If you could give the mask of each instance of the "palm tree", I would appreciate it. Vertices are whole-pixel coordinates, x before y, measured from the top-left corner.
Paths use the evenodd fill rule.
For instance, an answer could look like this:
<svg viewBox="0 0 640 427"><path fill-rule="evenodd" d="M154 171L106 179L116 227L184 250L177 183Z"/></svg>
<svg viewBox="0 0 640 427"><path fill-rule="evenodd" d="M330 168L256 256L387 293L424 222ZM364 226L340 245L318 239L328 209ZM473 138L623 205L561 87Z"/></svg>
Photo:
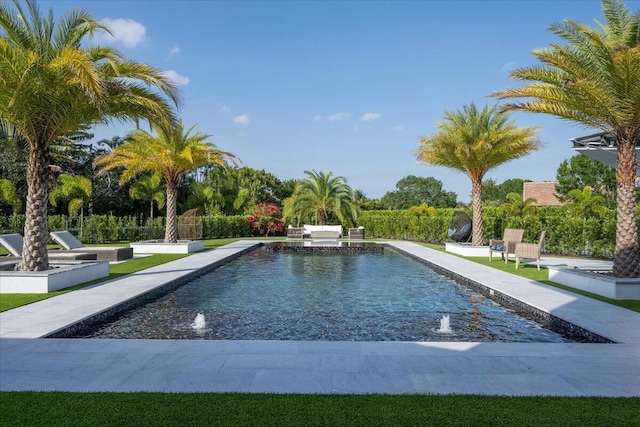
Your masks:
<svg viewBox="0 0 640 427"><path fill-rule="evenodd" d="M537 203L537 199L531 197L524 199L520 194L513 192L506 194L506 198L511 202L507 202L501 205L505 209L513 216L523 216L535 213L538 210L534 203Z"/></svg>
<svg viewBox="0 0 640 427"><path fill-rule="evenodd" d="M492 95L501 98L528 98L524 101L505 104L504 109L550 114L560 118L612 133L617 141L617 161L616 170L617 192L617 225L615 250L613 264L613 275L619 277L640 277L640 256L636 218L636 199L635 184L637 176L636 148L640 143L640 10L632 14L622 0L603 0L602 4L606 25L599 24L596 29L570 20L550 25L549 30L566 41L564 45L555 43L546 48L536 49L532 53L543 65L520 68L513 71L510 77L517 80L534 82L521 87L497 92Z"/></svg>
<svg viewBox="0 0 640 427"><path fill-rule="evenodd" d="M575 189L569 191L568 196L572 201L565 206L571 213L581 218L583 222L582 226L583 232L583 242L586 249L587 241L587 221L589 217L593 217L600 218L607 210L605 205L606 201L604 197L598 194L594 194L592 188L587 186L581 190Z"/></svg>
<svg viewBox="0 0 640 427"><path fill-rule="evenodd" d="M176 118L167 97L177 106L180 102L178 88L159 71L147 65L129 60L116 50L108 47L88 46L84 41L89 36L107 28L81 9L73 9L56 22L51 11L46 16L41 13L35 0L14 1L12 9L6 1L0 4L0 118L13 126L28 143L26 218L24 233L23 259L16 268L23 270L45 270L49 267L46 247L49 237L47 227L47 206L50 181L51 145L63 136L99 123L107 123L112 120L152 120L168 127Z"/></svg>
<svg viewBox="0 0 640 427"><path fill-rule="evenodd" d="M238 160L233 154L216 149L215 144L205 141L212 136L198 132L191 134L196 125L185 131L183 123L179 121L169 130L161 126L152 124L154 135L141 129L137 129L129 133L126 138L128 142L116 147L112 151L100 156L96 159L95 165L98 169L98 174L103 174L112 169L122 167L122 172L119 183L123 184L139 174L145 172L157 173L163 177L166 187L166 215L165 242L172 243L177 242L177 208L178 182L180 178L188 172L207 165L216 165L225 168L230 162L235 164Z"/></svg>
<svg viewBox="0 0 640 427"><path fill-rule="evenodd" d="M307 219L324 226L332 213L344 224L354 224L360 211L355 199L354 193L344 177L340 176L333 177L331 172L327 173L311 171L304 171L309 177L298 182L292 195L285 205L285 217L294 220L298 225L301 220Z"/></svg>
<svg viewBox="0 0 640 427"><path fill-rule="evenodd" d="M88 178L81 176L76 176L65 174L61 174L56 181L58 185L51 190L49 194L50 203L55 207L60 199L68 202L67 208L70 216L75 216L80 210L80 235L83 236L84 212L84 205L91 200L93 187L91 182Z"/></svg>
<svg viewBox="0 0 640 427"><path fill-rule="evenodd" d="M506 113L498 111L497 104L490 107L486 106L480 111L472 103L455 112L445 111L444 120L438 123L439 131L438 133L421 138L416 156L420 162L448 167L463 172L472 180L472 244L476 246L483 244L482 201L481 197L482 179L489 170L510 160L521 157L539 148L540 144L535 136L536 130L529 127L517 128Z"/></svg>
<svg viewBox="0 0 640 427"><path fill-rule="evenodd" d="M65 174L61 174L57 179L58 186L52 189L49 194L50 203L55 207L59 200L67 201L68 205L68 211L69 215L74 215L80 210L82 215L84 205L91 199L92 191L92 186L91 182L88 178L81 176L76 176Z"/></svg>
<svg viewBox="0 0 640 427"><path fill-rule="evenodd" d="M155 200L159 210L164 207L166 198L162 186L162 176L157 173L144 176L133 183L129 189L129 194L132 199L141 200L145 202L149 201L150 205L150 220L153 221L154 215L153 205Z"/></svg>

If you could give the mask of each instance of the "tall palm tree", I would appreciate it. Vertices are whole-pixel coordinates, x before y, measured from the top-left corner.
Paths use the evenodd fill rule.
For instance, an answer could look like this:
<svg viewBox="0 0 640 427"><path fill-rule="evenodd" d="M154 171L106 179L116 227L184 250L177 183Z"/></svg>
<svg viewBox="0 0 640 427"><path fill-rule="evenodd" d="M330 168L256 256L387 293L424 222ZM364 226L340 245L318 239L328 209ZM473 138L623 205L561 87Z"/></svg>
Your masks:
<svg viewBox="0 0 640 427"><path fill-rule="evenodd" d="M214 144L206 141L211 135L198 132L192 134L196 124L185 131L183 123L179 121L169 130L162 126L152 124L153 134L137 128L126 136L127 142L116 147L111 151L97 158L95 164L98 169L98 174L103 174L112 169L122 167L122 173L120 177L120 184L124 183L141 173L146 172L158 173L163 177L166 187L166 217L165 242L172 243L177 242L177 208L178 182L180 178L188 172L207 165L217 165L225 168L230 163L237 163L237 157L230 153L218 150Z"/></svg>
<svg viewBox="0 0 640 427"><path fill-rule="evenodd" d="M526 100L505 104L504 109L550 114L560 118L612 133L617 141L617 163L616 168L617 194L617 226L615 250L613 264L613 275L619 277L640 277L640 256L636 218L636 199L635 184L637 176L636 146L640 145L640 10L632 13L622 0L603 0L602 4L606 25L600 24L595 28L569 20L551 25L548 30L565 40L566 45L555 43L546 48L536 49L531 53L543 64L514 70L509 77L516 80L533 82L519 88L502 90L492 95L501 98L526 98Z"/></svg>
<svg viewBox="0 0 640 427"><path fill-rule="evenodd" d="M445 111L444 120L438 123L439 133L422 137L415 155L420 162L448 167L463 172L472 180L472 244L477 246L483 244L483 228L481 190L483 177L489 170L510 160L518 158L538 149L541 145L535 136L537 131L529 127L517 128L514 122L509 120L508 114L498 111L498 105L486 106L479 111L473 103L455 112Z"/></svg>
<svg viewBox="0 0 640 427"><path fill-rule="evenodd" d="M47 210L51 163L50 146L65 135L98 123L107 123L112 120L124 121L149 119L168 126L176 119L169 100L177 106L180 102L178 88L159 71L147 65L129 60L116 50L108 47L89 46L85 43L86 37L108 28L80 9L71 10L58 21L54 20L53 12L43 16L35 0L14 1L12 8L8 2L0 2L0 118L13 126L28 143L26 219L24 234L23 258L17 268L23 270L45 270L49 267L46 246L48 241Z"/></svg>
<svg viewBox="0 0 640 427"><path fill-rule="evenodd" d="M154 210L153 206L155 201L159 209L163 208L165 203L166 197L164 190L162 187L162 176L155 172L154 174L143 176L132 184L129 189L129 194L131 198L141 200L150 203L150 220L153 221L154 215Z"/></svg>
<svg viewBox="0 0 640 427"><path fill-rule="evenodd" d="M292 195L285 205L285 217L298 222L307 219L324 226L332 213L344 224L354 224L360 210L355 200L354 192L342 176L333 177L331 172L327 173L312 171L305 171L308 177L298 182Z"/></svg>

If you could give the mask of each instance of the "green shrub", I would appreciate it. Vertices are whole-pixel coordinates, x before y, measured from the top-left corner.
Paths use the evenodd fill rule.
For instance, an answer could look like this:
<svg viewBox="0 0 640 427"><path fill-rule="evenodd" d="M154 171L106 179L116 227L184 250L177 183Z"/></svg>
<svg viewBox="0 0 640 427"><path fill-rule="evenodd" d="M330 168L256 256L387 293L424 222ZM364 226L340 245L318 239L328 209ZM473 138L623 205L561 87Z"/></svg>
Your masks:
<svg viewBox="0 0 640 427"><path fill-rule="evenodd" d="M615 210L608 210L600 217L579 218L571 214L566 207L541 207L536 213L522 216L509 214L503 207L483 207L484 241L502 236L504 228L521 228L525 229L524 242L537 242L542 230L546 230L545 250L553 254L574 255L586 253L590 255L611 257L614 253L616 228ZM449 241L448 232L455 209L423 209L362 211L356 225L365 227L365 235L370 238L414 240L435 243ZM160 239L164 237L164 218L159 217L142 224L136 216L120 217L109 215L93 215L82 218L63 215L50 215L48 225L50 231L69 229L85 243L128 242L141 240ZM211 239L254 236L249 224L249 217L244 215L228 216L203 216L203 238ZM14 214L6 217L0 217L0 229L4 233L24 233L25 214ZM637 222L640 228L640 216Z"/></svg>

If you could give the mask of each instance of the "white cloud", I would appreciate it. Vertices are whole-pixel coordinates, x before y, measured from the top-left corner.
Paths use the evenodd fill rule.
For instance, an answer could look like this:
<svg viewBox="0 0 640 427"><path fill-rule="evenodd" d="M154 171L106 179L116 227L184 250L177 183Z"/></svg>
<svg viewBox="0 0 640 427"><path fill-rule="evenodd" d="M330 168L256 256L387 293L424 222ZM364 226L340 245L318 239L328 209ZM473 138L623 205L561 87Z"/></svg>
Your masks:
<svg viewBox="0 0 640 427"><path fill-rule="evenodd" d="M222 113L229 113L231 111L231 107L224 105L223 105L219 107L219 111Z"/></svg>
<svg viewBox="0 0 640 427"><path fill-rule="evenodd" d="M360 117L360 121L371 121L376 120L381 118L381 114L377 113L365 113Z"/></svg>
<svg viewBox="0 0 640 427"><path fill-rule="evenodd" d="M349 119L352 115L348 113L335 113L337 114L327 115L328 116L317 115L312 118L313 121L335 121Z"/></svg>
<svg viewBox="0 0 640 427"><path fill-rule="evenodd" d="M393 128L396 131L400 132L404 131L405 128L404 125L398 125Z"/></svg>
<svg viewBox="0 0 640 427"><path fill-rule="evenodd" d="M170 80L171 80L176 84L180 86L184 86L188 84L189 84L190 80L188 77L183 76L179 74L174 70L168 70L161 73L163 74L163 75Z"/></svg>
<svg viewBox="0 0 640 427"><path fill-rule="evenodd" d="M132 48L142 45L147 42L146 29L143 25L131 19L121 18L114 19L108 18L104 18L101 22L110 29L112 34L102 31L96 34L94 38L97 42L122 44L125 48Z"/></svg>
<svg viewBox="0 0 640 427"><path fill-rule="evenodd" d="M179 47L177 46L175 46L170 50L168 58L169 59L174 55L180 52L181 51Z"/></svg>
<svg viewBox="0 0 640 427"><path fill-rule="evenodd" d="M246 114L238 116L236 116L233 120L233 122L242 125L247 125L250 123L249 116Z"/></svg>

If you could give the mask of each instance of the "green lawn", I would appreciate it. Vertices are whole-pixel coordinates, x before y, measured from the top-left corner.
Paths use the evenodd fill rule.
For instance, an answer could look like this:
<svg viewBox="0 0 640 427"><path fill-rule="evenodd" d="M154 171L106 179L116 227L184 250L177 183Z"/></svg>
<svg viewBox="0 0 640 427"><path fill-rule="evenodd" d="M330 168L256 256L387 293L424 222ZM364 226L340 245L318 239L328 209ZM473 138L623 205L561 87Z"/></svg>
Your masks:
<svg viewBox="0 0 640 427"><path fill-rule="evenodd" d="M196 426L201 427L214 425L235 426L449 426L627 426L638 425L637 410L640 405L640 398L554 397L517 397L462 395L311 395L219 393L73 393L50 392L0 392L0 425L5 426Z"/></svg>

